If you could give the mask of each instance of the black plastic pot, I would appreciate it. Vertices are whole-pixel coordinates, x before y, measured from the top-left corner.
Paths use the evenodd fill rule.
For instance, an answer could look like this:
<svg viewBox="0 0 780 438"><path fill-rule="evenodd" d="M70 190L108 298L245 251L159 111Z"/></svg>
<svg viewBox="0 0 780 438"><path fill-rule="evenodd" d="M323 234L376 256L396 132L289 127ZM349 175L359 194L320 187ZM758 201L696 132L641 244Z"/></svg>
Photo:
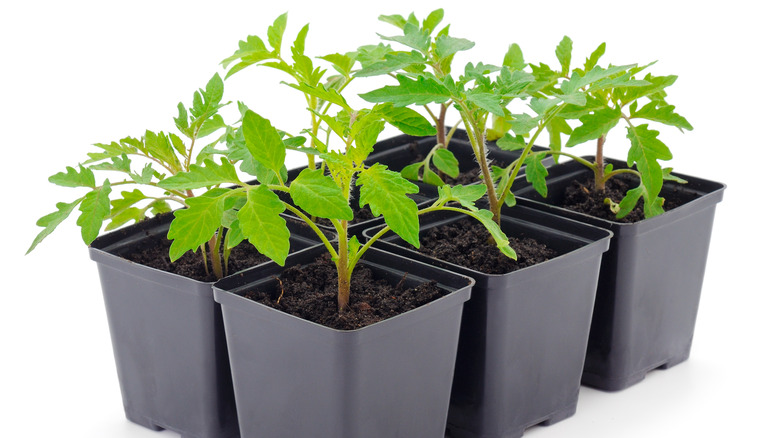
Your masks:
<svg viewBox="0 0 780 438"><path fill-rule="evenodd" d="M515 208L502 211L502 230L509 236L531 237L558 251L561 255L545 262L503 275L486 274L427 256L398 244L398 236L387 234L377 241L378 247L473 277L476 281L471 300L465 305L448 421L451 437L520 437L527 428L538 424L549 425L574 415L576 407L601 255L609 247L609 231L530 209ZM459 213L442 212L421 216L421 233L428 229L464 218ZM377 232L377 227L364 232L369 236Z"/></svg>
<svg viewBox="0 0 780 438"><path fill-rule="evenodd" d="M322 438L443 437L463 303L470 297L473 279L371 248L361 261L394 283L403 278L410 286L433 278L452 293L409 312L357 330L341 331L328 328L267 307L233 293L278 281L273 277L283 269L277 266L265 265L226 278L214 284L215 298L222 305L236 396L241 435L246 438L266 437L281 438L317 437ZM288 258L288 265L309 263L326 250L321 247L307 250Z"/></svg>
<svg viewBox="0 0 780 438"><path fill-rule="evenodd" d="M611 230L615 234L610 248L603 259L582 384L609 391L621 390L642 380L649 371L658 368L666 369L689 358L716 205L722 200L725 184L677 174L687 180L687 184L666 183L662 196L670 190L677 190L694 200L661 215L630 224L601 219L555 206L563 198L565 188L575 180L583 182L593 173L574 161L549 168L547 199L543 199L529 185L514 191L516 196L530 199L518 199L518 203ZM609 159L615 168L626 167L626 162Z"/></svg>
<svg viewBox="0 0 780 438"><path fill-rule="evenodd" d="M127 419L153 430L167 429L179 433L186 438L238 438L238 426L221 312L213 298L212 283L199 281L132 262L122 257L149 244L150 236L166 236L173 214L164 214L100 237L90 246L90 257L97 262L104 298L124 407ZM292 251L314 246L319 240L299 223L290 221Z"/></svg>
<svg viewBox="0 0 780 438"><path fill-rule="evenodd" d="M400 135L377 143L366 161L368 165L378 162L387 165L389 169L400 172L407 165L420 161L420 156L425 157L437 143L436 137L418 137L407 135ZM448 147L458 160L461 172L467 172L479 167L465 131L459 128L453 136ZM497 147L494 142L487 142L488 157L496 162L508 165L519 157L520 151L505 151ZM436 186L421 182L415 182L420 188L419 196L424 197L428 200L438 198L438 191ZM546 148L534 146L533 150L546 150ZM544 163L552 164L552 158L548 157Z"/></svg>

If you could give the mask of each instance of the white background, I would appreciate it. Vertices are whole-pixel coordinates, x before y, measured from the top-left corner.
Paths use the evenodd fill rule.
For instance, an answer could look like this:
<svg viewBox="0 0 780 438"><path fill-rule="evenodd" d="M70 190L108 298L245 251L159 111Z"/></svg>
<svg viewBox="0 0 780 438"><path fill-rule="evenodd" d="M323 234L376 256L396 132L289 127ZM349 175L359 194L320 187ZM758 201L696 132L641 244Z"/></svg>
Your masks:
<svg viewBox="0 0 780 438"><path fill-rule="evenodd" d="M205 83L248 34L262 34L279 12L290 11L286 46L303 23L311 22L308 53L322 55L378 42L375 32L395 34L392 27L375 21L379 14L416 12L421 17L437 6L394 0L387 7L366 1L334 6L333 2L222 2L176 1L94 2L17 1L0 7L0 118L3 150L2 161L3 298L0 328L0 437L175 437L171 432L153 433L124 419L97 273L71 217L31 255L22 256L39 229L34 225L37 218L54 210L55 202L76 199L75 191L50 185L46 177L84 159L92 143L116 140L127 135L140 136L145 129L172 130L177 102L191 103L192 92ZM589 437L778 437L778 310L776 209L777 191L774 175L778 160L777 114L778 30L770 2L597 1L475 2L473 6L447 6L445 21L453 23L451 34L475 40L478 45L458 59L499 63L509 43L519 42L528 61L555 63L554 48L565 33L574 40L574 64L580 64L601 41L608 42L604 62L623 63L658 61L652 72L680 75L668 98L696 129L691 132L663 131L662 138L673 148L675 170L729 184L723 203L718 206L691 360L670 370L654 372L643 383L617 394L583 389L577 415L552 427L528 430L532 438ZM226 82L226 97L241 100L288 132L303 128L308 117L296 92L277 83L284 78L266 69L251 68ZM619 155L625 144L618 132L607 143L608 154ZM365 82L352 90L370 90Z"/></svg>

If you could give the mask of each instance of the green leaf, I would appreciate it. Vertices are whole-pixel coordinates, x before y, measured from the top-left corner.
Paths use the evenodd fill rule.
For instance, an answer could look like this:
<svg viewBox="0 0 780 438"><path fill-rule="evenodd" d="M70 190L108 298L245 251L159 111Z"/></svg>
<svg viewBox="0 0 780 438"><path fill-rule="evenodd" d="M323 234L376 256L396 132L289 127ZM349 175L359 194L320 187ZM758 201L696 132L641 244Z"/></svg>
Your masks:
<svg viewBox="0 0 780 438"><path fill-rule="evenodd" d="M658 101L652 101L647 104L637 111L631 113L631 118L640 118L661 123L679 128L682 132L683 129L692 130L693 128L685 118L674 112L675 106L666 104Z"/></svg>
<svg viewBox="0 0 780 438"><path fill-rule="evenodd" d="M350 239L348 243L348 257L349 261L354 260L361 247L361 245L357 237L353 235Z"/></svg>
<svg viewBox="0 0 780 438"><path fill-rule="evenodd" d="M527 181L531 183L537 192L546 199L548 191L546 183L546 178L548 174L547 168L543 165L542 161L544 157L544 154L537 153L533 153L528 155L525 162L526 166L525 172Z"/></svg>
<svg viewBox="0 0 780 438"><path fill-rule="evenodd" d="M268 41L271 46L274 50L274 52L278 53L281 51L281 47L283 35L285 31L287 22L287 13L285 12L279 16L267 30Z"/></svg>
<svg viewBox="0 0 780 438"><path fill-rule="evenodd" d="M399 173L388 170L386 165L375 164L369 168L361 172L355 184L360 186L360 206L369 205L374 216L382 215L389 228L414 247L419 249L419 220L417 214L417 205L407 194L419 192L419 187L403 178Z"/></svg>
<svg viewBox="0 0 780 438"><path fill-rule="evenodd" d="M635 64L630 65L612 66L606 69L596 66L594 68L583 75L581 75L579 71L575 71L571 76L571 79L562 82L560 89L565 94L571 94L580 89L596 82L614 75L624 74L629 69L635 66Z"/></svg>
<svg viewBox="0 0 780 438"><path fill-rule="evenodd" d="M649 130L647 124L634 127L628 126L628 137L631 142L631 147L628 152L627 165L631 166L635 165L641 176L641 181L646 191L645 195L645 212L651 210L663 186L663 170L657 160L671 160L672 154L664 143L657 139L659 132L654 130Z"/></svg>
<svg viewBox="0 0 780 438"><path fill-rule="evenodd" d="M79 171L72 167L66 167L66 172L61 172L49 177L49 182L64 187L85 187L94 188L96 185L94 174L91 169L79 165Z"/></svg>
<svg viewBox="0 0 780 438"><path fill-rule="evenodd" d="M156 173L153 168L151 163L147 163L143 168L141 174L134 173L130 173L131 179L138 184L145 185L150 184L152 180Z"/></svg>
<svg viewBox="0 0 780 438"><path fill-rule="evenodd" d="M663 180L666 181L670 181L675 182L681 184L687 184L687 180L684 179L678 176L672 174L673 168L664 168L663 171Z"/></svg>
<svg viewBox="0 0 780 438"><path fill-rule="evenodd" d="M564 36L558 46L556 47L555 54L561 65L561 71L563 76L568 76L570 68L571 62L571 57L573 45L572 40L568 36Z"/></svg>
<svg viewBox="0 0 780 438"><path fill-rule="evenodd" d="M408 180L415 181L419 181L419 171L421 167L426 163L423 162L416 162L418 163L413 163L406 166L401 170L401 176Z"/></svg>
<svg viewBox="0 0 780 438"><path fill-rule="evenodd" d="M36 223L37 226L44 228L35 238L26 253L27 254L34 250L36 246L55 230L57 226L65 220L79 203L81 203L84 198L82 197L70 203L66 203L60 202L56 204L57 211L46 215L40 218Z"/></svg>
<svg viewBox="0 0 780 438"><path fill-rule="evenodd" d="M171 207L166 201L162 199L158 199L153 202L149 207L151 209L151 213L154 215L165 213L172 211Z"/></svg>
<svg viewBox="0 0 780 438"><path fill-rule="evenodd" d="M261 38L257 36L249 35L245 41L239 41L239 47L233 55L225 59L221 63L224 69L237 60L241 61L235 64L228 72L225 78L227 78L249 66L265 60L272 59L277 55L267 49Z"/></svg>
<svg viewBox="0 0 780 438"><path fill-rule="evenodd" d="M290 234L286 222L279 214L284 211L285 207L276 194L264 186L255 186L248 191L246 204L240 209L237 215L242 233L260 252L270 258L283 267L290 248Z"/></svg>
<svg viewBox="0 0 780 438"><path fill-rule="evenodd" d="M304 93L322 100L333 103L351 112L352 110L342 95L336 89L326 89L323 84L319 84L315 87L305 84L295 84L283 82L283 83Z"/></svg>
<svg viewBox="0 0 780 438"><path fill-rule="evenodd" d="M110 231L118 228L130 221L139 222L145 218L145 211L139 208L131 207L112 215L110 218L111 220L107 226L106 225L105 231Z"/></svg>
<svg viewBox="0 0 780 438"><path fill-rule="evenodd" d="M506 112L501 103L501 96L491 93L469 92L466 96L466 100L472 103L478 107L487 111L497 116L502 117L506 115Z"/></svg>
<svg viewBox="0 0 780 438"><path fill-rule="evenodd" d="M81 228L82 239L87 244L92 243L99 233L103 222L110 215L110 204L109 195L112 189L109 181L107 178L102 186L88 193L84 198L79 207L81 213L76 222Z"/></svg>
<svg viewBox="0 0 780 438"><path fill-rule="evenodd" d="M432 77L421 75L415 79L411 79L405 76L400 75L397 77L399 85L395 86L388 86L366 93L359 95L368 102L377 103L391 102L396 106L403 107L413 104L422 105L430 103L444 103L450 99L450 91Z"/></svg>
<svg viewBox="0 0 780 438"><path fill-rule="evenodd" d="M496 144L500 149L508 151L512 151L521 150L525 148L526 144L522 136L515 136L510 133L506 133L504 136L497 140Z"/></svg>
<svg viewBox="0 0 780 438"><path fill-rule="evenodd" d="M493 214L488 210L480 210L475 213L477 218L492 236L496 243L497 248L505 255L515 261L517 258L516 252L512 249L506 236L501 230L499 226L493 221Z"/></svg>
<svg viewBox="0 0 780 438"><path fill-rule="evenodd" d="M423 179L422 177L424 183L429 184L436 186L441 186L445 185L444 181L434 172L427 166L423 170Z"/></svg>
<svg viewBox="0 0 780 438"><path fill-rule="evenodd" d="M423 52L427 51L430 46L431 42L430 34L420 29L417 25L408 22L403 28L403 35L390 37L379 35L382 39L389 41L394 41L419 51Z"/></svg>
<svg viewBox="0 0 780 438"><path fill-rule="evenodd" d="M638 200L642 197L645 192L645 187L640 185L640 186L635 188L628 191L619 204L617 208L612 208L614 213L616 209L616 218L621 219L630 213L635 207Z"/></svg>
<svg viewBox="0 0 780 438"><path fill-rule="evenodd" d="M590 71L596 66L598 61L605 52L606 47L606 43L601 43L592 53L586 60L584 67L584 70L586 73Z"/></svg>
<svg viewBox="0 0 780 438"><path fill-rule="evenodd" d="M377 109L378 111L386 121L406 134L416 136L431 136L436 135L436 129L426 118L410 108L402 107L395 107L391 105L384 105Z"/></svg>
<svg viewBox="0 0 780 438"><path fill-rule="evenodd" d="M148 198L145 194L138 189L134 189L133 191L121 191L121 198L110 201L111 209L111 214L112 216L119 212L128 208L143 200Z"/></svg>
<svg viewBox="0 0 780 438"><path fill-rule="evenodd" d="M353 67L355 62L354 58L348 56L343 54L334 53L334 54L327 55L320 58L331 63L336 71L343 76L350 76Z"/></svg>
<svg viewBox="0 0 780 438"><path fill-rule="evenodd" d="M452 187L446 185L438 187L439 200L443 202L455 201L459 203L464 207L472 211L477 211L478 209L474 204L475 202L483 197L487 191L485 184L474 184L466 186L460 185Z"/></svg>
<svg viewBox="0 0 780 438"><path fill-rule="evenodd" d="M517 115L513 115L512 119L508 121L511 127L512 132L513 132L519 136L523 136L529 134L533 129L538 128L540 119L539 117L533 117L527 114L521 114Z"/></svg>
<svg viewBox="0 0 780 438"><path fill-rule="evenodd" d="M610 131L620 121L621 113L619 109L605 108L594 112L595 113L585 115L580 118L582 125L573 130L566 144L568 148L585 142L591 140L597 139Z"/></svg>
<svg viewBox="0 0 780 438"><path fill-rule="evenodd" d="M295 203L312 216L338 220L353 220L353 213L348 201L341 189L332 177L325 176L322 169L316 170L304 169L290 185L290 195Z"/></svg>
<svg viewBox="0 0 780 438"><path fill-rule="evenodd" d="M403 29L407 22L403 16L396 14L391 15L381 15L378 17L379 21L385 22L390 24L401 29Z"/></svg>
<svg viewBox="0 0 780 438"><path fill-rule="evenodd" d="M210 159L206 159L203 166L191 165L189 172L180 172L159 182L158 185L163 188L169 190L190 190L214 186L224 183L233 184L241 184L241 180L238 177L234 165L226 158L222 156L220 166Z"/></svg>
<svg viewBox="0 0 780 438"><path fill-rule="evenodd" d="M387 74L407 69L415 65L424 65L426 61L422 54L416 51L411 52L406 52L388 53L381 58L372 62L365 62L362 69L355 73L354 77L367 77Z"/></svg>
<svg viewBox="0 0 780 438"><path fill-rule="evenodd" d="M182 168L181 164L171 144L168 136L163 132L155 133L151 131L147 130L143 137L144 146L149 155L165 163L174 170L178 170Z"/></svg>
<svg viewBox="0 0 780 438"><path fill-rule="evenodd" d="M439 59L444 59L449 57L460 51L468 50L474 47L475 43L469 40L461 38L454 38L447 35L442 35L436 39L434 53Z"/></svg>
<svg viewBox="0 0 780 438"><path fill-rule="evenodd" d="M188 198L185 202L188 208L176 210L174 214L175 218L171 223L167 238L173 240L170 247L169 254L171 261L177 260L188 251L195 251L214 236L217 230L221 225L221 221L224 211L225 199L232 191L225 188L214 188L197 197Z"/></svg>
<svg viewBox="0 0 780 438"><path fill-rule="evenodd" d="M432 33L436 26L440 24L443 19L444 15L444 10L440 8L433 11L424 19L422 24L422 28L430 33Z"/></svg>
<svg viewBox="0 0 780 438"><path fill-rule="evenodd" d="M523 70L527 65L524 61L523 53L521 49L518 44L512 43L504 57L502 65L513 68L517 70Z"/></svg>
<svg viewBox="0 0 780 438"><path fill-rule="evenodd" d="M347 149L347 157L354 162L360 164L368 157L377 141L379 134L384 130L385 124L384 120L378 114L371 112L372 113L362 114L357 117L351 128L351 134L355 140L355 145Z"/></svg>
<svg viewBox="0 0 780 438"><path fill-rule="evenodd" d="M253 111L249 110L244 115L242 126L243 134L246 142L246 146L254 159L267 168L273 171L279 171L284 164L286 153L286 149L282 139L276 129L271 125L269 121Z"/></svg>
<svg viewBox="0 0 780 438"><path fill-rule="evenodd" d="M452 178L457 178L459 174L459 164L457 159L451 151L443 148L439 148L434 153L432 159L435 166L442 172Z"/></svg>

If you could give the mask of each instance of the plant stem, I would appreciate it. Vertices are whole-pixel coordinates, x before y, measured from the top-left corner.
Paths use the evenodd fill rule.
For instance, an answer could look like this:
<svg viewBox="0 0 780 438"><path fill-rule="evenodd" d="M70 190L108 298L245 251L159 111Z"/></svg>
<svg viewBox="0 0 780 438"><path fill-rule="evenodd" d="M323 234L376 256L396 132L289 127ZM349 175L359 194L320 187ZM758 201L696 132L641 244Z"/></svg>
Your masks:
<svg viewBox="0 0 780 438"><path fill-rule="evenodd" d="M350 280L351 274L349 266L348 230L348 220L340 220L338 252L339 251L337 267L338 275L338 309L340 315L347 309L349 304L350 290Z"/></svg>
<svg viewBox="0 0 780 438"><path fill-rule="evenodd" d="M437 135L437 143L442 145L446 150L447 146L447 142L445 128L445 118L447 110L447 106L444 102L440 106L440 110L439 117L435 119L436 123Z"/></svg>
<svg viewBox="0 0 780 438"><path fill-rule="evenodd" d="M597 139L597 149L595 161L594 178L594 187L596 191L603 191L605 188L606 179L604 170L605 168L604 160L603 151L605 140L605 135L603 135Z"/></svg>
<svg viewBox="0 0 780 438"><path fill-rule="evenodd" d="M214 275L219 279L223 278L224 275L221 262L219 252L220 248L220 243L222 231L222 227L220 227L217 232L208 242L208 246L211 264Z"/></svg>
<svg viewBox="0 0 780 438"><path fill-rule="evenodd" d="M480 167L484 182L487 188L487 193L490 206L490 210L493 214L493 220L500 225L500 205L497 196L487 160L484 136L484 131L478 122L474 119L472 114L466 111L461 111L461 117L464 121L464 126L466 130L476 158Z"/></svg>

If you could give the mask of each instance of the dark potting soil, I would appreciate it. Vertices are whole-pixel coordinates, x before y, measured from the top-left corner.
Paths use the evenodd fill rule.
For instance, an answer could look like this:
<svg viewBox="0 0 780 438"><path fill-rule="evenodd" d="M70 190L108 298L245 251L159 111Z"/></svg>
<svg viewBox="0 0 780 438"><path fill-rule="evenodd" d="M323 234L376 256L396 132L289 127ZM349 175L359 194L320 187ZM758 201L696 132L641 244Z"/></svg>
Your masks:
<svg viewBox="0 0 780 438"><path fill-rule="evenodd" d="M283 270L270 290L257 290L244 293L245 297L292 315L338 330L350 330L357 329L414 309L450 293L439 287L432 281L411 288L406 285L405 278L396 284L392 284L383 279L376 277L370 268L362 264L358 264L352 274L349 309L339 316L337 302L337 270L327 253L310 264L292 266Z"/></svg>
<svg viewBox="0 0 780 438"><path fill-rule="evenodd" d="M441 177L445 184L452 186L459 185L467 185L480 182L483 180L480 167L478 165L466 171L462 171L459 173L457 178L453 178L443 173L439 172L435 165L431 161L431 169L437 172L438 176ZM409 147L415 156L413 160L409 164L420 162L424 160L427 154L422 154L417 150L418 144L415 142L411 142ZM504 167L506 164L502 162L494 161L489 160L489 165L494 165ZM463 163L459 162L460 167L463 168Z"/></svg>
<svg viewBox="0 0 780 438"><path fill-rule="evenodd" d="M421 233L420 240L421 246L419 251L424 254L481 272L489 274L504 274L543 262L557 256L558 252L530 237L509 237L510 245L517 254L517 260L512 260L500 252L492 241L490 235L480 223L471 218L465 218L452 223L438 226Z"/></svg>
<svg viewBox="0 0 780 438"><path fill-rule="evenodd" d="M643 209L644 200L640 198L635 207L627 216L617 219L604 200L609 197L613 202L618 203L622 200L626 192L638 185L638 180L632 176L618 175L607 180L605 190L597 192L594 187L594 180L591 178L584 182L575 181L566 188L562 207L583 213L603 219L624 223L634 223L644 219ZM666 211L676 208L698 197L695 193L687 192L666 185L662 190L660 196L665 199L663 207Z"/></svg>
<svg viewBox="0 0 780 438"><path fill-rule="evenodd" d="M171 241L161 236L152 238L151 243L136 251L122 256L127 259L150 267L184 276L198 281L211 282L217 281L209 261L209 275L206 274L203 257L201 252L194 253L190 250L174 263L169 260L169 250ZM244 241L231 250L228 262L228 274L234 273L247 268L266 262L270 259L261 254L248 241Z"/></svg>

